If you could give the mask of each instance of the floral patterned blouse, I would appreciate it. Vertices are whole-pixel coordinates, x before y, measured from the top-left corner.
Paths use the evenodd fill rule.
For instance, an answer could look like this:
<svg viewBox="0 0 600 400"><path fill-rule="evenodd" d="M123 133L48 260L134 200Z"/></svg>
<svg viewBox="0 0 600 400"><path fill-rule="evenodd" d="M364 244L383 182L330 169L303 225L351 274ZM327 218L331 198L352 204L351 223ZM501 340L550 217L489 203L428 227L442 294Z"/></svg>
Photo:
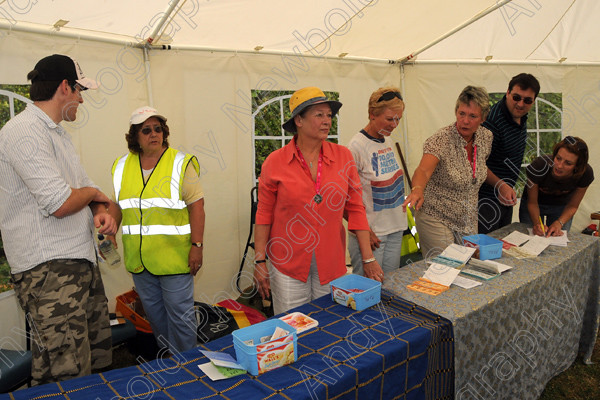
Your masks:
<svg viewBox="0 0 600 400"><path fill-rule="evenodd" d="M423 154L431 154L438 158L439 162L424 190L424 201L421 211L428 215L440 220L452 230L461 234L469 235L477 233L478 205L478 190L487 177L487 170L486 161L490 154L493 137L492 132L481 126L475 131L474 148L475 168L468 158L466 149L467 143L456 129L456 125L452 124L439 130L425 141Z"/></svg>

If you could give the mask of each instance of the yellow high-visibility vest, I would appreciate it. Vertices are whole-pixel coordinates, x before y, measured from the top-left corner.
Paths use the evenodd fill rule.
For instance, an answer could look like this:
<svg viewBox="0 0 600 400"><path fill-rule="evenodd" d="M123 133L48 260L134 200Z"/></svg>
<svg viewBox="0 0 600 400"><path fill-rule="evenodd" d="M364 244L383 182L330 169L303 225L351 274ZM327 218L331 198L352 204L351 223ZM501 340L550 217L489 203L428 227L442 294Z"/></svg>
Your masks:
<svg viewBox="0 0 600 400"><path fill-rule="evenodd" d="M168 275L189 273L188 256L191 246L191 229L187 207L182 198L182 186L186 168L190 161L199 174L199 165L195 156L167 148L159 160L146 183L144 184L139 154L131 153L117 159L114 163L112 169L113 182L116 199L122 210L122 239L126 269L133 273L140 273L145 269L155 275Z"/></svg>

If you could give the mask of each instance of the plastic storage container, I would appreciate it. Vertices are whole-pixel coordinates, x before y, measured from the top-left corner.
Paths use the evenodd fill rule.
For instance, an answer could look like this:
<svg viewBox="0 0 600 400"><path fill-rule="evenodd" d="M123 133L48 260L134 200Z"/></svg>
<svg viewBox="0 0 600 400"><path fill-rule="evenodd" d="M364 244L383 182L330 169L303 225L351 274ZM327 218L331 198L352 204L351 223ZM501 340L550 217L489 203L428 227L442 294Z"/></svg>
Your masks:
<svg viewBox="0 0 600 400"><path fill-rule="evenodd" d="M503 244L501 240L496 239L484 234L477 234L475 235L467 236L463 237L463 242L464 246L469 247L473 247L478 248L479 252L479 260L499 259L502 255L502 248Z"/></svg>
<svg viewBox="0 0 600 400"><path fill-rule="evenodd" d="M331 286L332 300L338 303L359 311L363 310L380 302L381 296L381 283L365 277L353 274L349 274L332 281ZM354 291L359 289L360 292Z"/></svg>
<svg viewBox="0 0 600 400"><path fill-rule="evenodd" d="M146 333L152 333L152 329L149 322L145 317L145 313L141 305L141 301L137 293L133 290L129 291L116 297L116 311L121 313L124 317L132 322L135 326L137 330Z"/></svg>
<svg viewBox="0 0 600 400"><path fill-rule="evenodd" d="M297 345L297 336L296 329L279 319L271 319L251 326L236 330L232 332L234 346L236 354L237 362L243 366L249 373L255 376L271 370L291 363L296 361L298 356ZM265 341L261 343L261 339L272 336L277 326L289 332L289 334L273 340ZM247 344L250 340L254 344Z"/></svg>

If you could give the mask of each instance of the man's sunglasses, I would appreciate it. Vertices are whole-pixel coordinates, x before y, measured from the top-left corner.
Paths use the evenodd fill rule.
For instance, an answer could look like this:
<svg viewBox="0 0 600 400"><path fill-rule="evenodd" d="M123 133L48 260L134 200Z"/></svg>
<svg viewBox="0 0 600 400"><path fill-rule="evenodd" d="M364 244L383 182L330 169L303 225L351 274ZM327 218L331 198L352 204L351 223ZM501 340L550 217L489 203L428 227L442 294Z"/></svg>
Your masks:
<svg viewBox="0 0 600 400"><path fill-rule="evenodd" d="M530 97L522 97L521 95L517 94L512 94L512 98L515 102L519 103L522 99L525 104L531 104L534 102L534 98Z"/></svg>
<svg viewBox="0 0 600 400"><path fill-rule="evenodd" d="M69 83L69 85L72 89L73 92L77 91L81 92L87 90L87 88L76 82L74 83Z"/></svg>
<svg viewBox="0 0 600 400"><path fill-rule="evenodd" d="M398 92L393 91L391 92L387 92L381 95L381 96L377 101L377 102L393 100L391 99L396 98L403 100L401 94Z"/></svg>
<svg viewBox="0 0 600 400"><path fill-rule="evenodd" d="M141 129L141 131L144 135L147 135L151 133L152 131L152 127L148 126L145 127ZM153 127L155 133L162 133L163 131L163 129L161 125L157 125Z"/></svg>

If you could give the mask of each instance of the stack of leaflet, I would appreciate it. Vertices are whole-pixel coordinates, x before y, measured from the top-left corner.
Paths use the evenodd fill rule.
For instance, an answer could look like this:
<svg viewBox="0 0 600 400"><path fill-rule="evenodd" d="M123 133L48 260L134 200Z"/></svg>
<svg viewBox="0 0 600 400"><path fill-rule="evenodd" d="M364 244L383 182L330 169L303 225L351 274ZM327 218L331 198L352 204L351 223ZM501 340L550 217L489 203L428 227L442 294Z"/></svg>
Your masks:
<svg viewBox="0 0 600 400"><path fill-rule="evenodd" d="M480 260L472 258L465 267L462 268L461 273L467 275L475 277L481 279L485 280L489 280L494 278L500 275L504 272L513 268L507 265L502 264L492 260Z"/></svg>
<svg viewBox="0 0 600 400"><path fill-rule="evenodd" d="M492 260L480 260L472 257L475 248L462 246L455 244L451 244L437 257L431 261L454 267L460 270L460 274L470 276L485 280L493 279L502 273L512 268L512 267L502 264ZM465 282L455 280L454 283L462 287Z"/></svg>
<svg viewBox="0 0 600 400"><path fill-rule="evenodd" d="M456 280L460 271L459 267L464 266L476 249L462 246L455 244L451 244L438 256L428 261L431 265L425 272L424 276L418 280L407 286L409 289L432 295L437 295L448 289L452 283L456 283Z"/></svg>
<svg viewBox="0 0 600 400"><path fill-rule="evenodd" d="M567 246L568 241L569 241L565 230L562 236L556 236L546 237L534 235L532 234L528 235L517 231L514 231L502 239L504 243L503 250L506 254L522 259L523 258L531 258L536 257L544 251L549 245L560 246L562 247Z"/></svg>
<svg viewBox="0 0 600 400"><path fill-rule="evenodd" d="M461 275L466 275L477 278L481 280L488 280L494 278L513 267L490 260L481 261L472 257L477 248L461 246L457 244L451 244L438 256L428 261L431 265L425 272L424 276L418 280L407 286L409 289L432 295L437 295L448 289L451 284L467 289L481 285L481 282L466 278Z"/></svg>
<svg viewBox="0 0 600 400"><path fill-rule="evenodd" d="M228 353L199 350L211 361L207 363L198 365L199 368L213 381L230 378L231 377L246 373L246 370L230 355Z"/></svg>
<svg viewBox="0 0 600 400"><path fill-rule="evenodd" d="M549 245L554 246L565 247L567 246L569 241L568 237L567 232L566 230L562 230L562 235L560 236L548 236L545 238L547 241ZM529 236L534 236L532 228L528 228Z"/></svg>

